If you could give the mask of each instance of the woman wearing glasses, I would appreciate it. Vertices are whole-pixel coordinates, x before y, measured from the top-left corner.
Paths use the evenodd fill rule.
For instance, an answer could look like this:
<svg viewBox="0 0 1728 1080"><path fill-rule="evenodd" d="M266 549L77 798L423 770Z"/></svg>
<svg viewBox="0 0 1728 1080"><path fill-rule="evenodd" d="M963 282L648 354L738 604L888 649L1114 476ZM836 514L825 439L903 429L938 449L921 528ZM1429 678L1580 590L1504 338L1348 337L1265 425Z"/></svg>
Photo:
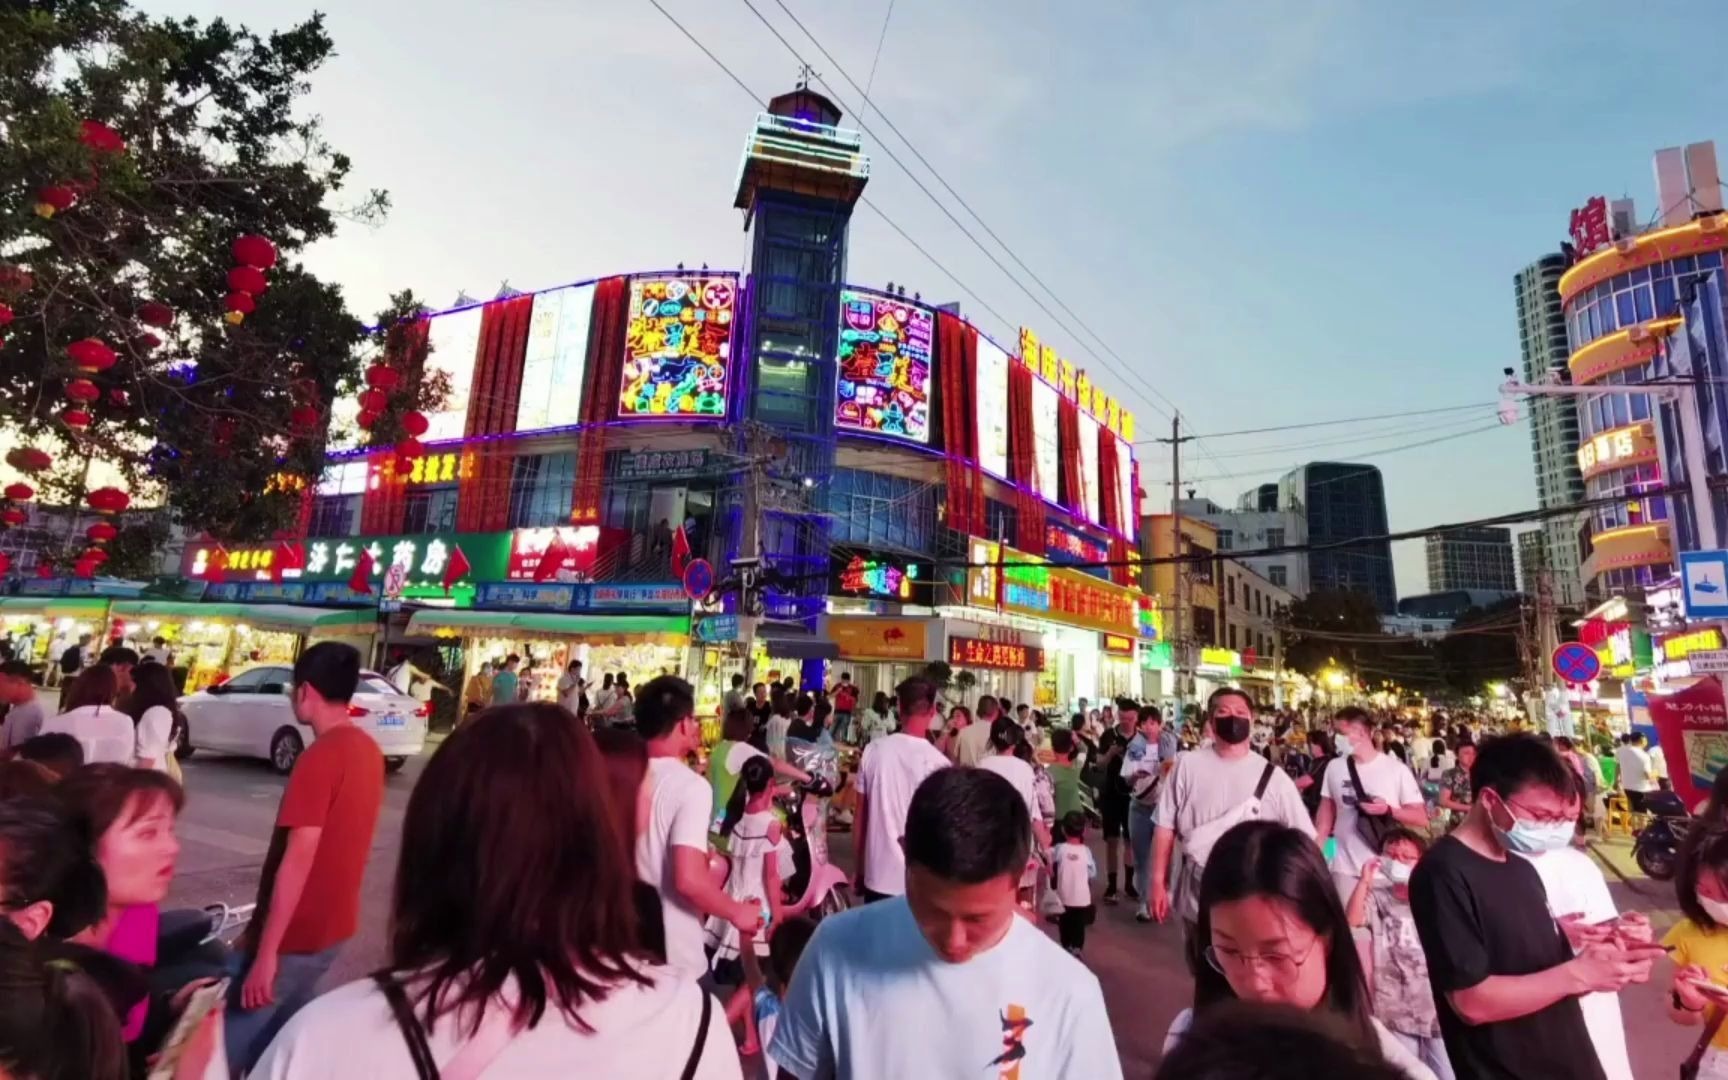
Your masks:
<svg viewBox="0 0 1728 1080"><path fill-rule="evenodd" d="M1214 846L1201 879L1196 941L1206 943L1195 983L1195 1007L1176 1016L1166 1041L1166 1052L1172 1050L1198 1014L1235 999L1330 1012L1355 1034L1363 1048L1377 1046L1386 1060L1412 1080L1436 1080L1436 1076L1371 1015L1371 1000L1360 961L1335 884L1311 836L1270 821L1250 821L1230 829Z"/></svg>

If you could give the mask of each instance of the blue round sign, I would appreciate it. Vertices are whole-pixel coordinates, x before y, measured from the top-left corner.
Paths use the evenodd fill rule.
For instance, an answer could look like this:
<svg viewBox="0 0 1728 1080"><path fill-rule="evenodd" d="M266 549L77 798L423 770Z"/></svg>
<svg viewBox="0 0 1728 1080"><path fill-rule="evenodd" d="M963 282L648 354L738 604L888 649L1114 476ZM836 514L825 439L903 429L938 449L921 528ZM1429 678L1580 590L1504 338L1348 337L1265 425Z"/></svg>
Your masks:
<svg viewBox="0 0 1728 1080"><path fill-rule="evenodd" d="M1552 655L1552 668L1559 677L1569 683L1582 684L1596 679L1601 674L1602 664L1594 649L1582 643L1573 642L1560 645Z"/></svg>
<svg viewBox="0 0 1728 1080"><path fill-rule="evenodd" d="M711 564L705 559L698 558L690 562L685 568L682 580L685 592L690 599L700 601L709 595L714 585L714 574Z"/></svg>

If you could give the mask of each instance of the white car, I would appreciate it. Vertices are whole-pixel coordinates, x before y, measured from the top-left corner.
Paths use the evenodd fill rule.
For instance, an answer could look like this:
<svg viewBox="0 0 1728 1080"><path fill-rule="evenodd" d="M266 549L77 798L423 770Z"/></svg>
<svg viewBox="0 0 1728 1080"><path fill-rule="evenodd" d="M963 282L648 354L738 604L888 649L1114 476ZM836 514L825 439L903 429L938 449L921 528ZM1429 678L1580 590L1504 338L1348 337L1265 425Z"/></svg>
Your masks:
<svg viewBox="0 0 1728 1080"><path fill-rule="evenodd" d="M175 750L182 759L199 749L266 759L282 774L290 773L299 755L315 737L311 728L295 720L290 699L292 668L285 666L262 666L241 673L226 681L180 699L180 707L186 718L186 727L181 733ZM403 694L377 673L365 671L348 710L356 725L377 740L391 773L424 748L431 705Z"/></svg>

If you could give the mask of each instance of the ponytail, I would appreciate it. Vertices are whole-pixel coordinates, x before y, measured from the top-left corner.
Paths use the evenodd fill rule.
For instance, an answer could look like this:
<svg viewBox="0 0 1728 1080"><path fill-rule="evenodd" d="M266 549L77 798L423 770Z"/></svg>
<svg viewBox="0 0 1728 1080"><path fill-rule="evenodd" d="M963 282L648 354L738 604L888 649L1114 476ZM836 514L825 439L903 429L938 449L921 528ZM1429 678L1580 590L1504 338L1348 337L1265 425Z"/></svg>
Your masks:
<svg viewBox="0 0 1728 1080"><path fill-rule="evenodd" d="M0 801L0 900L13 910L44 902L53 909L45 930L51 938L66 939L101 920L107 905L106 877L95 859L92 838L52 802L22 797Z"/></svg>
<svg viewBox="0 0 1728 1080"><path fill-rule="evenodd" d="M765 756L755 755L746 760L740 770L739 779L728 802L720 829L721 836L730 837L744 813L745 806L749 798L766 790L773 780L774 770L772 761Z"/></svg>
<svg viewBox="0 0 1728 1080"><path fill-rule="evenodd" d="M31 943L8 921L0 920L0 1046L4 1046L8 1073L40 1080L125 1080L129 1073L126 1048L115 1005L100 983L73 956L47 943Z"/></svg>

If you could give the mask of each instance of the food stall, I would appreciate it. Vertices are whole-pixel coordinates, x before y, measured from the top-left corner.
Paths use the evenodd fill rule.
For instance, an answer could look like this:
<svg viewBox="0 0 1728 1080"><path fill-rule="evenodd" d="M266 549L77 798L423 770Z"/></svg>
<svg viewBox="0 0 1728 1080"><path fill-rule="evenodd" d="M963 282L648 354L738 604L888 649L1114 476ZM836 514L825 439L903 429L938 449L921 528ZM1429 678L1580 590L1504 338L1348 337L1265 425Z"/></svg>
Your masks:
<svg viewBox="0 0 1728 1080"><path fill-rule="evenodd" d="M0 598L0 634L11 641L15 657L35 667L44 685L56 685L59 680L58 660L66 648L76 643L82 634L91 634L99 649L107 623L109 600L99 597L40 597L19 596Z"/></svg>
<svg viewBox="0 0 1728 1080"><path fill-rule="evenodd" d="M342 640L354 645L369 661L377 614L369 609L330 609L290 605L144 600L117 600L112 603L113 632L120 641L143 654L159 635L168 643L174 669L184 669L183 691L190 694L258 664L291 665L307 645L320 640Z"/></svg>

